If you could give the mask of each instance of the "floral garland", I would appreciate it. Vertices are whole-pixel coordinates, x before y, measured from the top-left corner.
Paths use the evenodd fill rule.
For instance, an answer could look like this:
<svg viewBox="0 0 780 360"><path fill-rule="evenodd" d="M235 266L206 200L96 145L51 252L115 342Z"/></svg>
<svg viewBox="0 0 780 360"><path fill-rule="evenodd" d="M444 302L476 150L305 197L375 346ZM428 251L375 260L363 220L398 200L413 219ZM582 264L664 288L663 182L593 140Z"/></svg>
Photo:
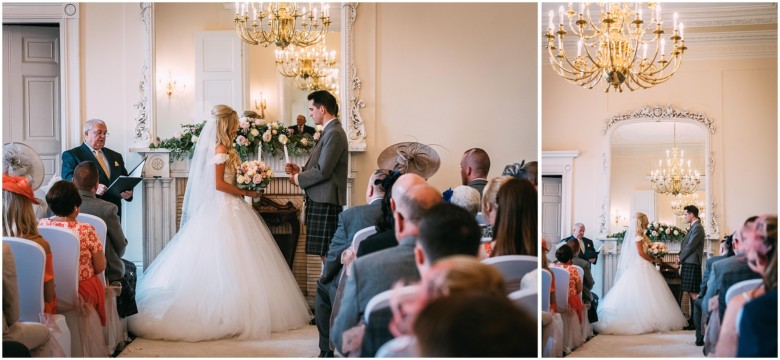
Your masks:
<svg viewBox="0 0 780 360"><path fill-rule="evenodd" d="M239 130L234 145L242 159L247 159L255 154L258 147L261 147L263 152L269 153L273 156L283 157L283 147L286 146L289 153L294 156L301 155L307 155L314 146L318 140L322 128L318 126L318 131L314 136L307 134L300 135L295 133L293 129L287 129L283 123L274 121L275 122L267 123L262 119L243 117L239 119Z"/></svg>
<svg viewBox="0 0 780 360"><path fill-rule="evenodd" d="M192 157L194 150L194 146L197 141L202 130L205 125L206 121L194 124L181 124L182 129L184 130L175 132L173 137L160 141L158 137L157 142L149 145L150 149L164 148L170 150L170 155L169 162Z"/></svg>
<svg viewBox="0 0 780 360"><path fill-rule="evenodd" d="M682 241L687 233L688 232L675 226L657 222L651 222L647 227L645 233L652 241L657 242L662 241Z"/></svg>

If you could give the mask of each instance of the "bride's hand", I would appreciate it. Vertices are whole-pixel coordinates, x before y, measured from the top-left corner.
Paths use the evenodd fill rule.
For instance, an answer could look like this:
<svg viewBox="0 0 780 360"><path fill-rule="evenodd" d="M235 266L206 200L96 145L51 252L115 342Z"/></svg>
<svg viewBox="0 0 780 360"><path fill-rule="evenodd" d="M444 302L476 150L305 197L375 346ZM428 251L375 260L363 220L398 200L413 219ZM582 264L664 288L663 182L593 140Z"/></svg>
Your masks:
<svg viewBox="0 0 780 360"><path fill-rule="evenodd" d="M254 198L258 198L262 196L263 192L263 190L257 191L246 190L244 196L246 196Z"/></svg>

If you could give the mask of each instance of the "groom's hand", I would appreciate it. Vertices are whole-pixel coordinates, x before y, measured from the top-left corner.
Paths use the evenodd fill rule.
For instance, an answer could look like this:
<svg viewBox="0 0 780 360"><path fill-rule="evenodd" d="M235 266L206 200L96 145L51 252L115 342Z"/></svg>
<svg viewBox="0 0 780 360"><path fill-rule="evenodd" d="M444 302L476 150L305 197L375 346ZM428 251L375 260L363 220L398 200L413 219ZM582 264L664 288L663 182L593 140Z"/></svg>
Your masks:
<svg viewBox="0 0 780 360"><path fill-rule="evenodd" d="M285 166L285 172L290 175L294 175L300 172L301 169L300 168L297 164L291 163L287 163Z"/></svg>

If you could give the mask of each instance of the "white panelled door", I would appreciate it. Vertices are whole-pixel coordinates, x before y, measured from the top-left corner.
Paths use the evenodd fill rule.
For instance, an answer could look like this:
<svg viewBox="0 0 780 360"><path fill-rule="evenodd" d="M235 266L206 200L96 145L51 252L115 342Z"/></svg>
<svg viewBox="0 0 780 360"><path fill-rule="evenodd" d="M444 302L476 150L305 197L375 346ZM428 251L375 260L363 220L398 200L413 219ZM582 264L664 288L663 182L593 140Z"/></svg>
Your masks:
<svg viewBox="0 0 780 360"><path fill-rule="evenodd" d="M637 190L632 193L631 212L628 217L629 217L629 222L634 213L638 211L646 214L650 222L657 221L656 215L656 211L655 192L652 190Z"/></svg>
<svg viewBox="0 0 780 360"><path fill-rule="evenodd" d="M43 184L47 183L56 174L60 174L61 128L61 108L59 36L59 26L3 25L3 143L21 142L35 149L43 160L45 175Z"/></svg>
<svg viewBox="0 0 780 360"><path fill-rule="evenodd" d="M244 75L245 63L243 56L244 44L232 29L228 31L207 31L195 33L195 49L196 53L195 70L195 117L196 123L209 118L214 105L223 104L230 106L241 114L246 107L244 96L249 91L244 91L248 85Z"/></svg>
<svg viewBox="0 0 780 360"><path fill-rule="evenodd" d="M542 195L542 231L544 238L548 243L550 251L547 258L554 258L555 247L562 238L561 233L562 201L562 178L550 176L543 176L541 189Z"/></svg>

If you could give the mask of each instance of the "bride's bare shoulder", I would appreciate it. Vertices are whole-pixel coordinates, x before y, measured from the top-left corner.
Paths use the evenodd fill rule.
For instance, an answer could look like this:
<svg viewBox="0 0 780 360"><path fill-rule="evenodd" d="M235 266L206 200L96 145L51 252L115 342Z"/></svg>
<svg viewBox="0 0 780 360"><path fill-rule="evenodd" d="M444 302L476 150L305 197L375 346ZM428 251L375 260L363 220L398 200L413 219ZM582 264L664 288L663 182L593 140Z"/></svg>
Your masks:
<svg viewBox="0 0 780 360"><path fill-rule="evenodd" d="M221 144L217 144L215 148L215 153L227 153L227 147Z"/></svg>

